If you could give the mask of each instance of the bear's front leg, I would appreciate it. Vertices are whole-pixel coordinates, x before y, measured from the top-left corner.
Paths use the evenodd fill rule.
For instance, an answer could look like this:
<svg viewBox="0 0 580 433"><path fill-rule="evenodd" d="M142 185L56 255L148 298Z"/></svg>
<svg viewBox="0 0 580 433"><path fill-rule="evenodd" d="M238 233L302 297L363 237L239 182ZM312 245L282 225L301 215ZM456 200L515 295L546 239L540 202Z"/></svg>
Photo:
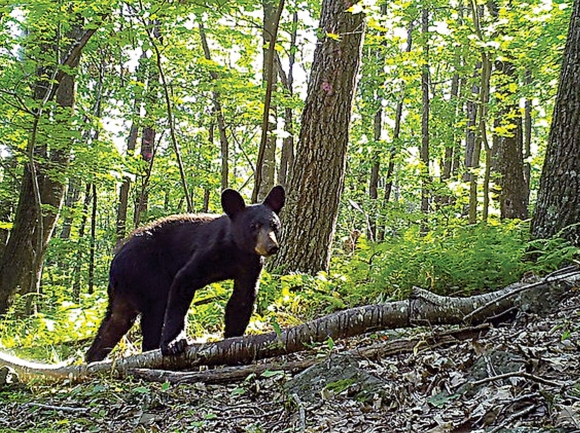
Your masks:
<svg viewBox="0 0 580 433"><path fill-rule="evenodd" d="M259 279L260 271L253 273L234 280L234 288L233 293L228 302L226 307L225 318L225 328L224 337L226 338L239 336L243 335L250 320L259 285Z"/></svg>
<svg viewBox="0 0 580 433"><path fill-rule="evenodd" d="M195 291L188 288L179 287L179 285L174 284L171 289L165 314L161 337L160 345L161 351L164 356L173 355L177 355L183 352L187 345L185 326L187 312L193 298Z"/></svg>
<svg viewBox="0 0 580 433"><path fill-rule="evenodd" d="M164 356L181 354L185 349L187 345L185 326L187 312L197 289L204 287L209 282L199 277L199 264L197 260L193 259L177 273L170 288L165 312L160 344L161 351Z"/></svg>

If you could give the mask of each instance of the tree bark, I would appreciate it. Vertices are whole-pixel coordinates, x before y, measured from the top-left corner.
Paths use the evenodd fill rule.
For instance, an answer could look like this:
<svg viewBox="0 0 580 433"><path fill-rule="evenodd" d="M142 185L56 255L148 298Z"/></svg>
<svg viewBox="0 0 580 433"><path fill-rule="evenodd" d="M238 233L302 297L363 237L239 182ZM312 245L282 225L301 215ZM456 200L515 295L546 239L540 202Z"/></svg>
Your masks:
<svg viewBox="0 0 580 433"><path fill-rule="evenodd" d="M82 213L80 223L78 230L77 249L77 254L73 272L72 297L77 303L80 299L81 286L82 274L81 276L83 259L85 248L85 243L84 241L89 208L93 196L91 193L92 187L92 183L87 183L86 186L85 195L83 203Z"/></svg>
<svg viewBox="0 0 580 433"><path fill-rule="evenodd" d="M277 74L275 74L275 48L280 20L284 5L284 0L280 0L276 10L274 0L262 0L263 10L263 82L265 89L264 106L261 138L254 176L255 183L252 195L252 202L262 201L274 185L275 177L275 169L276 137L272 134L276 127L276 107L271 104L272 96L277 80Z"/></svg>
<svg viewBox="0 0 580 433"><path fill-rule="evenodd" d="M125 175L119 191L119 200L117 209L116 226L116 246L119 246L125 238L126 234L127 220L127 214L129 199L129 194L131 187L131 178ZM131 158L136 148L138 137L140 122L140 112L142 104L142 95L138 93L135 96L133 107L133 118L127 140L126 156ZM140 57L136 73L138 82L142 83L146 80L144 78L147 59L146 53L144 50Z"/></svg>
<svg viewBox="0 0 580 433"><path fill-rule="evenodd" d="M364 16L346 11L345 3L325 0L322 6L320 29L325 34L319 41L315 50L297 150L294 167L289 183L287 202L283 215L282 248L274 261L274 266L282 266L286 269L313 273L328 269L340 198L343 188L351 109L355 91L364 29Z"/></svg>
<svg viewBox="0 0 580 433"><path fill-rule="evenodd" d="M92 207L91 218L90 235L89 258L88 278L87 285L88 286L87 293L89 294L93 294L95 282L94 280L95 270L96 230L97 211L98 207L97 196L97 190L94 182L92 185Z"/></svg>
<svg viewBox="0 0 580 433"><path fill-rule="evenodd" d="M154 48L152 56L155 59L144 62L147 66L145 74L146 80L145 112L141 138L140 154L142 159L146 163L148 167L144 173L140 173L141 177L141 185L140 192L137 198L134 214L133 226L136 228L140 226L142 220L148 209L148 183L153 162L156 136L155 121L153 117L154 108L159 104L159 95L161 62L160 53L156 44L161 42L162 40L158 23L154 21L144 23L150 44ZM151 63L155 61L155 66Z"/></svg>
<svg viewBox="0 0 580 433"><path fill-rule="evenodd" d="M321 362L317 353L297 361L288 361L284 359L275 359L269 362L253 363L248 365L225 367L210 369L203 371L176 371L140 368L128 370L128 374L144 380L164 383L169 382L174 384L203 382L207 384L220 383L227 383L244 380L251 374L260 375L267 371L283 371L287 373L295 374ZM367 347L354 349L340 354L366 360L374 360L407 353L415 353L420 346L422 351L449 346L456 345L459 340L470 340L476 338L489 329L489 325L484 324L474 327L455 329L442 332L427 332L423 335L413 338L384 341Z"/></svg>
<svg viewBox="0 0 580 433"><path fill-rule="evenodd" d="M497 86L497 98L500 103L500 110L497 116L497 124L501 127L498 139L498 148L493 150L494 155L497 159L497 166L499 170L499 177L497 182L499 187L500 214L502 219L526 219L529 215L527 209L529 192L524 170L523 137L523 131L522 118L518 104L518 100L513 100L513 91L510 84L517 83L516 67L510 59L511 55L509 52L504 55L504 59L495 61L495 68L499 73L499 82ZM488 4L491 14L497 21L499 18L499 8L495 2L491 0ZM498 29L499 36L504 33L503 26L499 24Z"/></svg>
<svg viewBox="0 0 580 433"><path fill-rule="evenodd" d="M65 209L72 213L73 208L75 207L78 202L80 198L80 183L78 178L74 177L69 179L64 202ZM70 237L73 223L73 219L72 215L68 215L63 219L62 226L60 237L62 239L69 239Z"/></svg>
<svg viewBox="0 0 580 433"><path fill-rule="evenodd" d="M38 141L39 123L40 117L51 116L43 112L49 101L55 100L57 109L62 112L72 112L74 106L75 86L75 77L65 71L77 68L82 50L98 26L91 22L91 30L83 30L77 18L77 22L72 22L66 39L72 42L59 53L54 49L54 58L64 58L52 74L53 81L49 82L39 75L34 92L35 107L30 111L34 112L34 120L29 139L29 160L24 170L22 184L12 230L3 255L0 259L0 314L5 314L10 304L10 298L19 288L25 292L38 290L42 268L42 264L48 243L53 231L64 194L64 186L59 179L52 174L56 170L62 172L68 167L71 155L72 139L68 138L61 140L54 146ZM60 120L59 127L67 129L66 121ZM46 72L45 68L39 68L39 73ZM71 116L60 116L55 117L70 119ZM45 209L41 217L40 211L44 205Z"/></svg>
<svg viewBox="0 0 580 433"><path fill-rule="evenodd" d="M422 105L421 128L422 137L420 154L421 160L421 210L424 215L428 215L430 208L430 186L431 182L430 177L429 121L430 107L429 84L430 80L429 47L429 10L427 6L423 4L422 17L422 35L424 39L423 44L424 55L421 77ZM427 229L424 225L423 229Z"/></svg>
<svg viewBox="0 0 580 433"><path fill-rule="evenodd" d="M293 166L294 158L294 113L292 107L286 107L284 113L284 130L288 135L283 139L281 156L278 173L278 183L286 188L289 176ZM285 85L287 93L291 97L293 94L294 68L297 48L296 44L297 36L298 14L295 10L293 14L292 31L290 38L289 57L288 61L289 63L288 72ZM283 77L283 70L278 57L278 63L279 75Z"/></svg>
<svg viewBox="0 0 580 433"><path fill-rule="evenodd" d="M393 144L391 147L389 154L389 160L385 177L384 203L390 203L394 181L395 160L397 155L397 151L399 146L398 142L400 137L401 124L402 120L403 106L405 95L404 89L403 89L396 106L393 135ZM412 35L414 27L414 23L411 21L407 30L407 42L405 52L407 53L411 52L413 42ZM380 230L377 235L377 240L382 241L384 238L384 230Z"/></svg>
<svg viewBox="0 0 580 433"><path fill-rule="evenodd" d="M524 174L523 145L523 134L522 119L517 104L513 103L504 107L499 114L500 126L510 129L499 136L499 146L497 153L500 178L498 180L500 191L499 197L500 201L500 211L502 219L526 219L528 215L528 186ZM509 84L513 79L515 68L511 62L497 62L496 69L504 74L508 78L499 91L503 95L502 100L510 97Z"/></svg>
<svg viewBox="0 0 580 433"><path fill-rule="evenodd" d="M229 184L229 144L227 136L227 131L221 103L221 96L219 92L215 90L212 91L213 113L216 118L219 134L221 158L221 186L222 190L228 188ZM201 20L198 25L199 27L200 38L205 57L206 59L211 61L211 54L207 40L205 29ZM219 77L216 71L209 71L211 78L214 82L218 80ZM210 132L210 136L213 136L213 132ZM213 139L209 141L213 143Z"/></svg>
<svg viewBox="0 0 580 433"><path fill-rule="evenodd" d="M462 178L464 182L471 183L471 179L474 175L474 168L479 167L480 150L476 144L477 140L476 130L477 120L477 107L475 99L475 95L479 94L479 86L472 84L466 104L466 114L467 120L465 142L465 155L464 159L465 171ZM474 81L478 73L479 65L475 70L473 76Z"/></svg>
<svg viewBox="0 0 580 433"><path fill-rule="evenodd" d="M532 223L531 232L534 237L546 239L556 235L561 236L576 246L580 246L580 84L580 0L575 0L565 50L559 84L545 159L540 182L537 206Z"/></svg>
<svg viewBox="0 0 580 433"><path fill-rule="evenodd" d="M150 158L148 161L148 165L145 172L142 177L140 191L137 199L137 203L134 218L135 229L140 225L142 211L147 210L149 180L151 176L153 166L155 159L156 147L154 143L151 152ZM182 203L181 201L179 206L180 208ZM183 196L182 199L183 202Z"/></svg>

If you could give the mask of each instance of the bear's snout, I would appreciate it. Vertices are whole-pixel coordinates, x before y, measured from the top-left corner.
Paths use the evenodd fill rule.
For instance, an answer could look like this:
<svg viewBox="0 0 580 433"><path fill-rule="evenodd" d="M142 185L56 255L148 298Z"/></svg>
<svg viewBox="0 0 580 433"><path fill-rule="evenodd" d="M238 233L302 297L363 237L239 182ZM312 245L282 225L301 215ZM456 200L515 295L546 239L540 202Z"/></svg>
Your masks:
<svg viewBox="0 0 580 433"><path fill-rule="evenodd" d="M265 257L276 254L279 250L279 245L276 236L275 232L271 230L262 230L258 235L257 242L255 249L258 254Z"/></svg>

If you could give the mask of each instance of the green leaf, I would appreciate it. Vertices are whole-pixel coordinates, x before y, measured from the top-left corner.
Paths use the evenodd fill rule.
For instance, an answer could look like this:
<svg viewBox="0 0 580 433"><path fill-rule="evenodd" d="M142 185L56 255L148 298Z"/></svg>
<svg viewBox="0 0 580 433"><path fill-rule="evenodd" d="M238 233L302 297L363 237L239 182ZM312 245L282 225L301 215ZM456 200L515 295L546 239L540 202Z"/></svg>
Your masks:
<svg viewBox="0 0 580 433"><path fill-rule="evenodd" d="M141 394L148 394L150 393L150 389L148 387L140 386L142 387L137 387L133 389L133 392Z"/></svg>
<svg viewBox="0 0 580 433"><path fill-rule="evenodd" d="M260 375L264 378L268 378L278 376L280 376L284 374L284 371L280 370L266 370Z"/></svg>

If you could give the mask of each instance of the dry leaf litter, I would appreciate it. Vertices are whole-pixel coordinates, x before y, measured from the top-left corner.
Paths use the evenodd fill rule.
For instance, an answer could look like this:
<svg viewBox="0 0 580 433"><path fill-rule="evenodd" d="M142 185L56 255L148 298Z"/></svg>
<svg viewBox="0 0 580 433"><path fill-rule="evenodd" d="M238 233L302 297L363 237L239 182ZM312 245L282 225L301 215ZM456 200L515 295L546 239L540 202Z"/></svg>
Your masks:
<svg viewBox="0 0 580 433"><path fill-rule="evenodd" d="M20 383L9 373L0 387L0 432L222 432L226 433L295 432L427 432L431 433L460 432L580 432L580 294L572 291L556 312L545 317L521 313L513 322L492 327L488 332L475 339L434 348L426 344L417 344L413 352L371 360L352 357L356 350L382 341L430 335L438 329L418 329L383 332L320 347L316 352L288 355L287 360L296 360L308 356L320 356L320 363L294 376L280 371L269 371L259 376L250 375L245 381L224 385L188 384L174 385L104 378L78 384Z"/></svg>

